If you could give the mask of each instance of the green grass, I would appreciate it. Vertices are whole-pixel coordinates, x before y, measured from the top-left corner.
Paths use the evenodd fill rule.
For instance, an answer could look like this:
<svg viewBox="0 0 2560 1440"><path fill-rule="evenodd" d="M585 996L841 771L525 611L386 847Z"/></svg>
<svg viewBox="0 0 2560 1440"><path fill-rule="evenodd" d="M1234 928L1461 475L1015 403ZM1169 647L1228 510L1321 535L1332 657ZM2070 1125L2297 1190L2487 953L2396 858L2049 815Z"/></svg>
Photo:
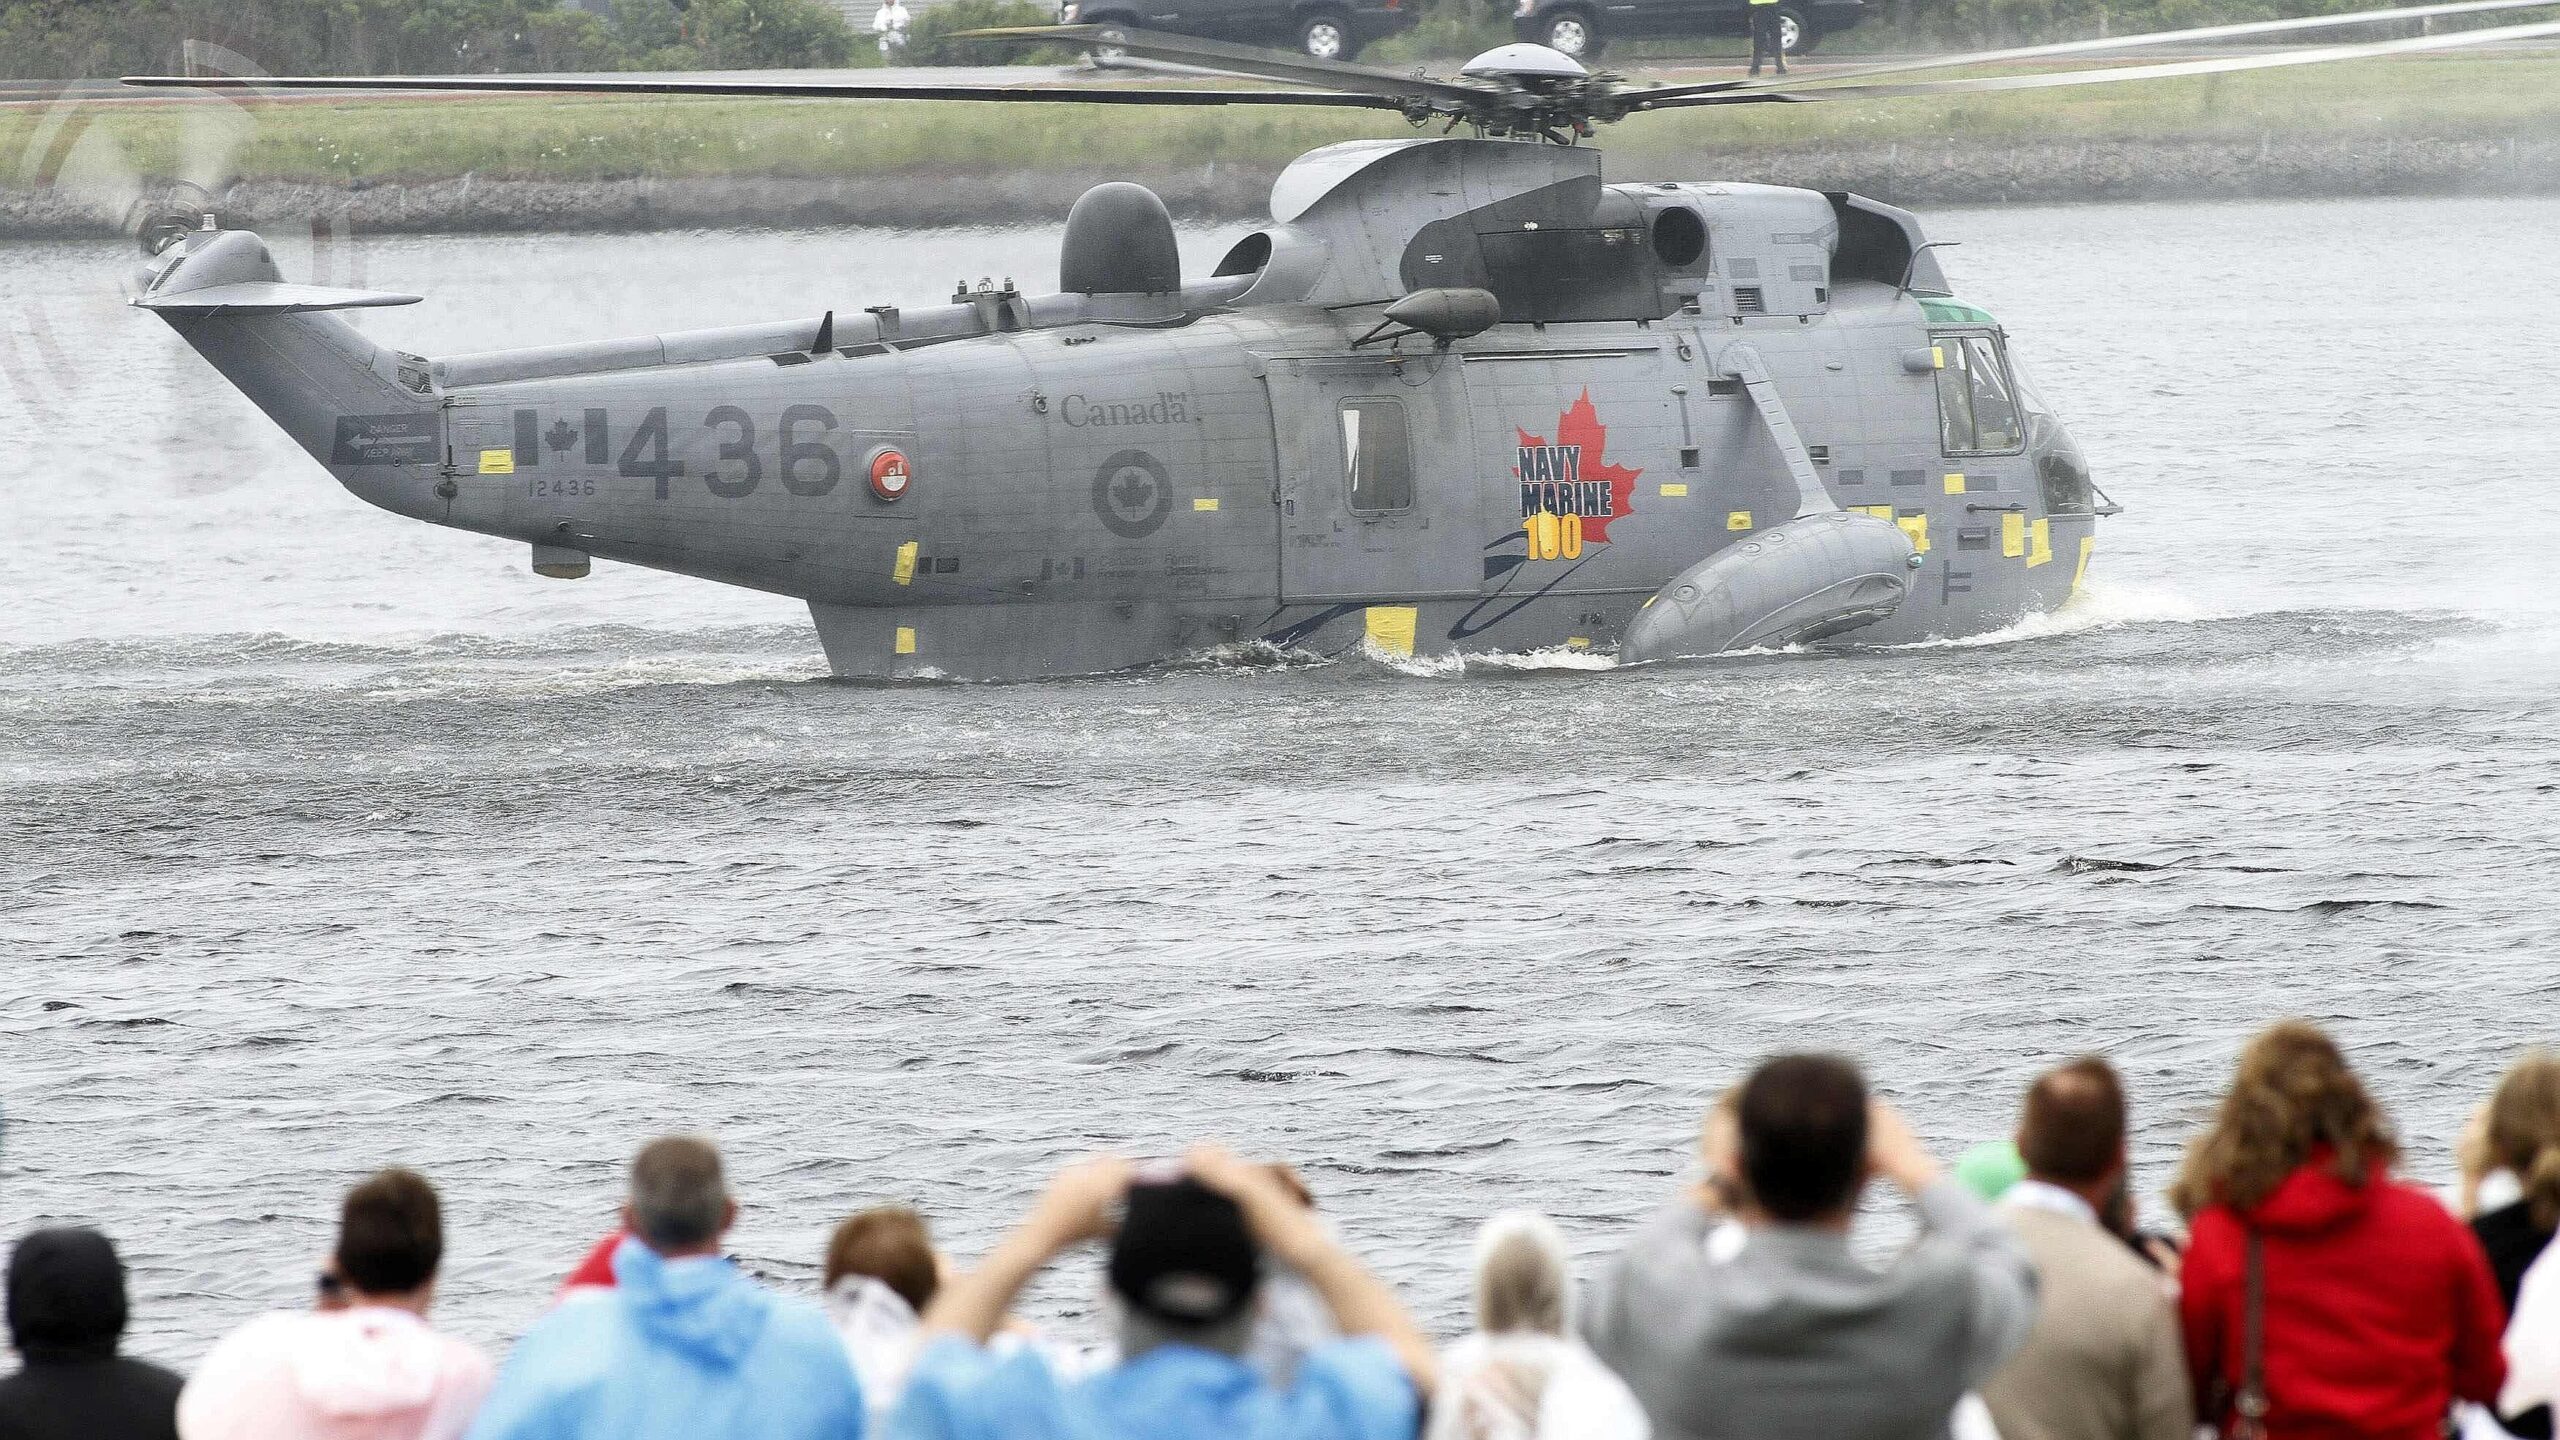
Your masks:
<svg viewBox="0 0 2560 1440"><path fill-rule="evenodd" d="M464 175L568 179L732 175L963 175L1056 169L1147 174L1218 164L1269 167L1330 140L1413 133L1397 119L1369 112L1246 108L1179 110L967 103L509 99L306 102L266 106L238 165L243 175L302 180L412 181ZM1843 142L1928 142L1951 136L1994 143L2057 138L2293 137L2560 138L2560 53L2426 57L2063 91L1814 105L1736 107L1639 116L1603 132L1603 144L1633 163L1684 161ZM93 118L150 171L173 170L184 106L103 107ZM22 157L42 120L41 111L0 111L0 157Z"/></svg>

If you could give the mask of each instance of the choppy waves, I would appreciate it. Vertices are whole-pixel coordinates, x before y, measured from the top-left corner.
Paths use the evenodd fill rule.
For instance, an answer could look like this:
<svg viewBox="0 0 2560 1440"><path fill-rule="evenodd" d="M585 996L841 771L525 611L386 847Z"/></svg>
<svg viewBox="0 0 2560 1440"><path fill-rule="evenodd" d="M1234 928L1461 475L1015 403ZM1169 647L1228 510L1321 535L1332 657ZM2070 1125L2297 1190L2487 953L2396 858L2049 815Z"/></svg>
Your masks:
<svg viewBox="0 0 2560 1440"><path fill-rule="evenodd" d="M1059 1157L1096 1145L1160 1154L1203 1132L1302 1163L1327 1214L1442 1324L1460 1312L1472 1222L1497 1207L1542 1205L1592 1251L1676 1184L1702 1105L1765 1050L1818 1043L1855 1052L1944 1151L2007 1132L2023 1078L2058 1055L2105 1049L2133 1081L2139 1182L2156 1187L2244 1034L2275 1014L2308 1012L2343 1031L2428 1172L2510 1053L2560 1015L2560 926L2545 898L2560 835L2560 613L2543 580L2560 528L2539 487L2554 469L2560 301L2531 269L2560 202L2426 201L2304 223L2299 208L2230 206L1936 216L1968 295L1998 313L2129 513L2109 523L2088 595L2067 611L1969 642L1625 668L1580 651L1430 662L1233 649L1148 673L1045 685L829 684L802 615L783 601L611 568L571 587L526 577L519 552L372 514L326 485L155 327L101 331L98 367L62 393L99 413L36 438L0 535L0 1041L0 1231L59 1217L107 1223L137 1268L139 1348L185 1362L252 1309L299 1302L350 1177L396 1158L444 1185L453 1242L443 1307L474 1335L512 1333L608 1221L621 1161L643 1136L685 1126L721 1135L749 1207L738 1245L758 1271L803 1286L834 1217L884 1199L920 1204L961 1254L985 1244ZM435 354L560 333L721 323L805 288L815 259L925 299L944 269L1003 274L1050 237L955 238L903 282L871 241L750 237L399 242L370 271L519 284L522 307L430 303L396 319L401 342ZM2371 286L2374 260L2321 247L2342 218L2396 251L2391 269L2472 277L2441 293ZM1036 1292L1034 1313L1071 1320L1091 1309L1088 1277L1071 1269ZM0 248L0 325L26 285L62 257ZM2104 275L2177 273L2189 304L2164 321L2154 288L2094 283Z"/></svg>

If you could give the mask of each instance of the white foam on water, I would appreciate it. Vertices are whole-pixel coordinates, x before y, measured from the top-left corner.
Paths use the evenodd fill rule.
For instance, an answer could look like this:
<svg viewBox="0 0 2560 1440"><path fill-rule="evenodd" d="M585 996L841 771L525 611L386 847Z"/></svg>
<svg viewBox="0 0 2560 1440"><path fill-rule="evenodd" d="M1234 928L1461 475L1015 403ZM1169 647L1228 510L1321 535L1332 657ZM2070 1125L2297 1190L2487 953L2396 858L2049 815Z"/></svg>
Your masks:
<svg viewBox="0 0 2560 1440"><path fill-rule="evenodd" d="M1983 647L2063 637L2139 625L2196 623L2222 617L2216 612L2174 592L2118 583L2092 582L2059 609L2032 615L1995 630L1963 637L1935 637L1883 648L1898 650Z"/></svg>
<svg viewBox="0 0 2560 1440"><path fill-rule="evenodd" d="M1523 651L1453 652L1408 655L1389 652L1365 638L1356 653L1360 658L1383 669L1415 678L1462 679L1472 670L1495 670L1515 672L1565 671L1594 672L1617 668L1618 660L1613 653L1562 645Z"/></svg>
<svg viewBox="0 0 2560 1440"><path fill-rule="evenodd" d="M1590 672L1612 670L1619 666L1617 654L1583 647L1553 646L1522 652L1494 652L1474 654L1463 657L1470 663L1491 668L1526 672L1543 671L1579 671Z"/></svg>

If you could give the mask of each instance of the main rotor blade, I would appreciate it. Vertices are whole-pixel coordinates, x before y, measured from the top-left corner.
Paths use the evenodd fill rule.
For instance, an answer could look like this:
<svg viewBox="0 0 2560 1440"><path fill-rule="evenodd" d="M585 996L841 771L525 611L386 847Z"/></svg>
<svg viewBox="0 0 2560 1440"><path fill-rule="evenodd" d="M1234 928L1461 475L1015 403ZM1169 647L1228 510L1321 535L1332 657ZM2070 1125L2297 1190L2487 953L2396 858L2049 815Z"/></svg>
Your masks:
<svg viewBox="0 0 2560 1440"><path fill-rule="evenodd" d="M2560 20L2439 35L2279 51L2267 55L2228 57L2078 71L1784 90L1748 90L1637 99L1632 109L1653 110L1727 104L1905 98L1939 94L2034 90L2229 73L2453 49L2494 42L2560 36Z"/></svg>
<svg viewBox="0 0 2560 1440"><path fill-rule="evenodd" d="M1500 92L1469 84L1341 61L1329 61L1249 46L1130 28L1108 44L1130 55L1246 77L1315 84L1341 90L1391 98L1428 98L1473 108L1497 97ZM958 33L954 38L980 38L1021 42L1101 44L1101 25L996 28Z"/></svg>
<svg viewBox="0 0 2560 1440"><path fill-rule="evenodd" d="M121 83L138 88L214 90L570 94L868 100L895 99L1189 106L1240 105L1321 106L1380 109L1401 109L1388 98L1335 92L1088 86L929 85L852 82L634 80L478 76L460 77L330 77L126 76Z"/></svg>
<svg viewBox="0 0 2560 1440"><path fill-rule="evenodd" d="M181 181L193 185L207 201L226 192L235 173L237 157L254 137L256 124L243 99L219 105L194 107L181 128ZM265 71L245 55L214 43L189 39L182 46L189 71L200 74L217 74L247 82L243 88L254 92Z"/></svg>
<svg viewBox="0 0 2560 1440"><path fill-rule="evenodd" d="M2367 25L2459 15L2549 7L2560 0L2450 0L2444 3L2231 24L1973 52L1830 71L1793 81L1740 79L1658 87L1624 93L1631 100L1660 100L1682 95L1732 91L1785 89L1892 74L2141 49L2180 44L2223 41L2278 34L2359 27Z"/></svg>

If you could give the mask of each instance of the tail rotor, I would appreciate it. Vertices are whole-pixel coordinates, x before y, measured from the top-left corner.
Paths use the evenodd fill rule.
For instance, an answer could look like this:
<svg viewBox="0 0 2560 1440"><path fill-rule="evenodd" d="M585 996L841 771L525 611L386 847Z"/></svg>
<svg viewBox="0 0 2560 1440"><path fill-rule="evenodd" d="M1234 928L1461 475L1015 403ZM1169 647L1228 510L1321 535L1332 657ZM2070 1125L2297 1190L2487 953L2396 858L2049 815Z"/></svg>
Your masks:
<svg viewBox="0 0 2560 1440"><path fill-rule="evenodd" d="M106 120L115 109L132 103L121 88L70 87L46 110L21 160L19 182L24 191L47 195L78 214L133 237L144 255L155 255L226 203L237 175L238 158L256 132L256 120L249 107L261 97L255 83L267 73L244 56L219 45L191 40L184 43L188 75L224 76L231 82L183 106L174 149L161 167L137 158Z"/></svg>

